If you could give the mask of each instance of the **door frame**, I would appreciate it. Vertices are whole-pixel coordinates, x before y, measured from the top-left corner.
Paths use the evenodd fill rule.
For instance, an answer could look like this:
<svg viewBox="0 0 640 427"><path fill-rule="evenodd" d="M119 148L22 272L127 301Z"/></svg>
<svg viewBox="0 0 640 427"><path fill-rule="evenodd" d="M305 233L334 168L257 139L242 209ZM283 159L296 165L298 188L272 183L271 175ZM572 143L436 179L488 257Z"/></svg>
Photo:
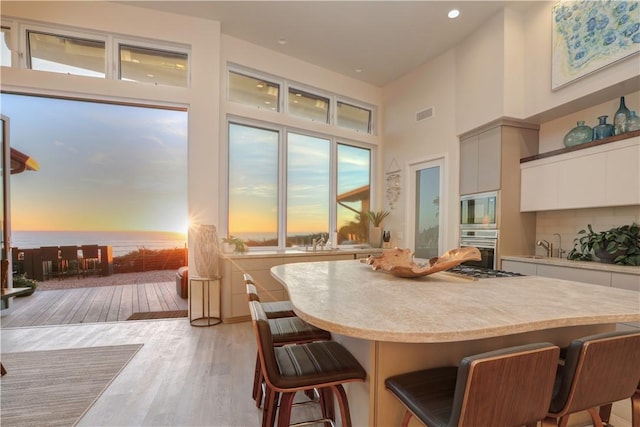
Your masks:
<svg viewBox="0 0 640 427"><path fill-rule="evenodd" d="M407 236L407 246L415 253L415 222L416 218L415 214L416 202L415 194L416 188L415 176L417 171L433 167L440 167L440 182L439 229L438 248L441 253L445 252L446 238L449 232L450 225L449 216L449 183L447 177L447 173L449 169L449 161L447 153L432 156L407 162L406 168L408 172L405 184L405 188L407 188L407 194L405 207L407 220L405 224L405 236Z"/></svg>

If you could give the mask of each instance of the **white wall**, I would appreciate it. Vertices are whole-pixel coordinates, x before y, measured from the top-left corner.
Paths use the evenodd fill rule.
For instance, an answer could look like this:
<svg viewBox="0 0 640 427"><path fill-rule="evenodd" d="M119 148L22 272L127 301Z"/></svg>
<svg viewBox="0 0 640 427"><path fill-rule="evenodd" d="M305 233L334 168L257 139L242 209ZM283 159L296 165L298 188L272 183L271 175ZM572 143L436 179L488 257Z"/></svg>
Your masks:
<svg viewBox="0 0 640 427"><path fill-rule="evenodd" d="M451 228L444 233L446 250L458 246L458 232L459 174L458 170L459 158L459 148L455 125L456 117L456 57L453 51L448 52L385 87L383 102L385 107L384 122L384 155L383 172L388 171L394 160L402 170L402 189L397 207L385 222L385 229L391 229L392 244L405 248L408 242L399 240L399 232L406 233L406 208L407 198L413 198L413 194L407 194L408 180L412 178L407 176L409 164L444 156L448 161L446 188L447 203L441 209L441 216L446 208L446 217ZM415 113L428 107L434 107L434 117L420 122L415 122Z"/></svg>
<svg viewBox="0 0 640 427"><path fill-rule="evenodd" d="M10 17L63 25L71 27L191 45L191 88L167 87L112 80L75 76L21 69L2 67L2 89L16 91L24 93L82 97L88 95L95 99L108 99L117 101L182 106L188 109L188 130L189 134L188 151L188 209L191 220L196 223L217 224L219 219L218 212L219 187L217 174L210 172L217 171L219 138L220 67L219 63L220 23L194 18L188 18L119 4L103 2L12 2L2 1L2 20Z"/></svg>
<svg viewBox="0 0 640 427"><path fill-rule="evenodd" d="M504 89L504 12L500 12L486 23L454 49L455 59L454 73L456 77L455 86L455 107L454 112L456 119L455 133L459 135L503 116L505 94Z"/></svg>

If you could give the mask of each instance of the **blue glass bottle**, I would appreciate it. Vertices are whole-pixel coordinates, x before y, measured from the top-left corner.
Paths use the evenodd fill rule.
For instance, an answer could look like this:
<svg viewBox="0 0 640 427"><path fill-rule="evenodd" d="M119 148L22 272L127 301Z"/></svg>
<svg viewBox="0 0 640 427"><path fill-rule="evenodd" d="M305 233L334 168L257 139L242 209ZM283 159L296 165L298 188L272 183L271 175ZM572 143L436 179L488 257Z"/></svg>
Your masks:
<svg viewBox="0 0 640 427"><path fill-rule="evenodd" d="M606 138L614 135L614 125L606 123L607 115L597 117L599 118L599 124L593 128L593 140L597 140Z"/></svg>
<svg viewBox="0 0 640 427"><path fill-rule="evenodd" d="M614 120L613 122L615 135L617 135L628 132L628 120L630 116L630 112L625 103L625 98L623 95L620 99L620 105L614 116Z"/></svg>

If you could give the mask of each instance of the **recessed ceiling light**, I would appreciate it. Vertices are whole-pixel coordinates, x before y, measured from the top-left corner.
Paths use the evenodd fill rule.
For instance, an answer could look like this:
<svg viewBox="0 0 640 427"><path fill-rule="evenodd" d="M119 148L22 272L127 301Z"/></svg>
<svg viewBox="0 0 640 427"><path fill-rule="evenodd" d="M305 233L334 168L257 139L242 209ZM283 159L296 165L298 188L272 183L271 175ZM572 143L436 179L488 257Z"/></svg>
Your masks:
<svg viewBox="0 0 640 427"><path fill-rule="evenodd" d="M257 86L255 87L259 88L263 88L265 86L261 83L259 83L255 85Z"/></svg>
<svg viewBox="0 0 640 427"><path fill-rule="evenodd" d="M287 40L284 38L279 38L277 42L279 42L277 43L281 45L285 45L287 44Z"/></svg>
<svg viewBox="0 0 640 427"><path fill-rule="evenodd" d="M453 9L448 12L448 16L450 19L454 19L458 17L460 15L460 11L456 9Z"/></svg>
<svg viewBox="0 0 640 427"><path fill-rule="evenodd" d="M354 70L356 73L361 73L363 70L360 68L358 68Z"/></svg>

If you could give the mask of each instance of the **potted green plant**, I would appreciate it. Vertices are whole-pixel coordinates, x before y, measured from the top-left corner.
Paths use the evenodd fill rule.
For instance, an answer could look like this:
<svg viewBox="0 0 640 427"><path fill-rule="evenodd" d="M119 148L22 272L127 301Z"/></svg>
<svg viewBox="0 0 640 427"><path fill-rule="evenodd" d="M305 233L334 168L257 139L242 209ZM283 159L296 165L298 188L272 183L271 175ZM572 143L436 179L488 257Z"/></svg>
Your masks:
<svg viewBox="0 0 640 427"><path fill-rule="evenodd" d="M369 242L371 246L376 248L381 247L382 243L382 223L385 218L390 215L390 211L384 210L380 210L378 211L369 211L365 214L369 219L373 227L370 228L369 233Z"/></svg>
<svg viewBox="0 0 640 427"><path fill-rule="evenodd" d="M233 248L231 251L242 253L246 252L248 250L247 246L241 238L231 235L222 239L223 245L230 245L227 247Z"/></svg>
<svg viewBox="0 0 640 427"><path fill-rule="evenodd" d="M25 276L26 274L13 275L13 288L31 288L31 290L25 293L18 295L19 297L32 295L35 292L38 285L38 282Z"/></svg>
<svg viewBox="0 0 640 427"><path fill-rule="evenodd" d="M566 257L571 260L591 260L593 255L599 258L601 262L636 266L640 266L640 226L634 222L634 224L615 227L605 231L597 232L593 230L591 224L588 224L587 229L579 230L577 239L574 239L574 247Z"/></svg>

